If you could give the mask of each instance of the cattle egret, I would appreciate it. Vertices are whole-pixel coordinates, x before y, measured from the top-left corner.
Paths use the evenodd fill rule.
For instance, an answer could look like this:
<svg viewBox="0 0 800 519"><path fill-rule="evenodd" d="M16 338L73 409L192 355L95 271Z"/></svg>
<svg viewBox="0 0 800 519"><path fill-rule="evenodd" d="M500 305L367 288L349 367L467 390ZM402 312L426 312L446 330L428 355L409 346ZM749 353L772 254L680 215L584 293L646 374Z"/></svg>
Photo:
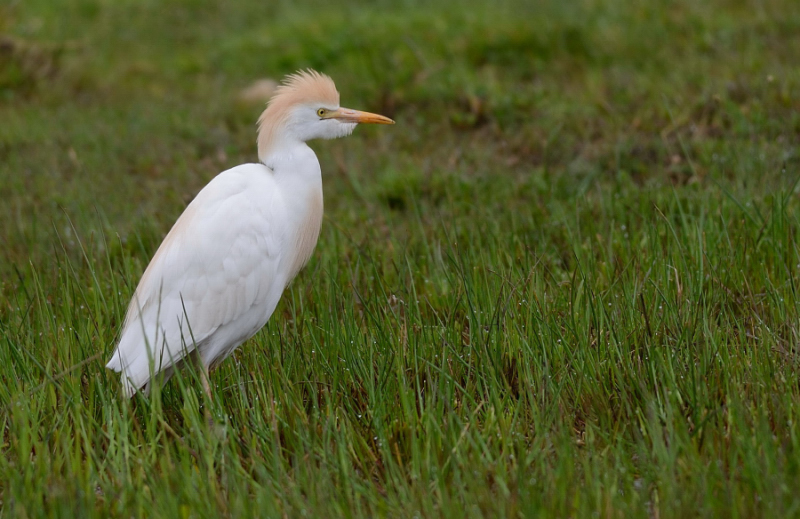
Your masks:
<svg viewBox="0 0 800 519"><path fill-rule="evenodd" d="M258 164L244 164L218 174L190 203L164 239L144 273L130 303L115 352L106 367L120 373L124 394L131 398L138 390L148 391L153 377L160 372L166 380L184 361L192 360L200 366L203 388L211 398L207 374L267 323L286 287L310 258L318 239L323 211L321 168L316 155L305 142L317 138L329 139L349 135L358 123L395 124L391 119L380 115L339 107L339 94L331 77L309 70L286 76L258 120Z"/></svg>

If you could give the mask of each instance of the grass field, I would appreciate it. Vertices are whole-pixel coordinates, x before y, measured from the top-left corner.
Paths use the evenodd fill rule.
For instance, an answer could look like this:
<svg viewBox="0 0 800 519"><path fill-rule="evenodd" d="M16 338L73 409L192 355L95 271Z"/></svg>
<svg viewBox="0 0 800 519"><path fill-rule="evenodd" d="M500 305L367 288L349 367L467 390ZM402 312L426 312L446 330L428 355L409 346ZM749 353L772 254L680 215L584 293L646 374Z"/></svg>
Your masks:
<svg viewBox="0 0 800 519"><path fill-rule="evenodd" d="M793 0L458 2L213 2L209 0L8 0L0 5L0 251L0 514L4 517L800 517L800 304L797 282L800 265L800 11ZM360 128L348 139L312 143L323 165L326 214L316 254L285 295L269 325L212 374L214 401L208 402L195 375L187 371L147 397L121 401L118 376L105 370L128 300L152 254L188 201L220 170L255 159L255 121L262 107L237 101L239 92L257 78L276 78L309 66L334 77L345 105L395 117L396 127ZM209 406L217 421L211 428L203 417Z"/></svg>

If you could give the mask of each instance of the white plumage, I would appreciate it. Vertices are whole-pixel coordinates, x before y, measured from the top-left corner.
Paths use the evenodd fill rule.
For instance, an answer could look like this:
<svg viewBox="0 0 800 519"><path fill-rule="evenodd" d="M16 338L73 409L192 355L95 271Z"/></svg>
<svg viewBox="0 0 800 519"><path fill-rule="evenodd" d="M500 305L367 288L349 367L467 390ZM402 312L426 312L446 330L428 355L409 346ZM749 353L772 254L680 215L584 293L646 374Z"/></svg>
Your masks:
<svg viewBox="0 0 800 519"><path fill-rule="evenodd" d="M166 379L190 353L203 369L205 390L210 394L206 373L265 325L280 300L283 290L308 260L316 244L322 219L322 185L319 161L304 141L316 138L333 138L349 134L358 123L393 124L389 118L339 107L339 96L331 79L310 70L287 77L259 120L259 164L244 164L221 173L208 184L186 208L160 246L143 275L128 308L118 345L107 367L120 373L125 394L131 397L137 390L147 389L154 374L163 373Z"/></svg>

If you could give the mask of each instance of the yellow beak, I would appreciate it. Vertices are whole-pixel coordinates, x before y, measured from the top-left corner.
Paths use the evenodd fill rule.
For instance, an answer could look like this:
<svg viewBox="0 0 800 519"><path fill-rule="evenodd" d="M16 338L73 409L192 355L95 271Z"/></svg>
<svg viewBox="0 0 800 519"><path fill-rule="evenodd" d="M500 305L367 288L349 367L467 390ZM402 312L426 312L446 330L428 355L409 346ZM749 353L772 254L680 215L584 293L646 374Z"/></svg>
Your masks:
<svg viewBox="0 0 800 519"><path fill-rule="evenodd" d="M384 116L372 113L359 111L346 108L339 108L330 114L328 117L336 119L343 122L370 124L396 124L393 120Z"/></svg>

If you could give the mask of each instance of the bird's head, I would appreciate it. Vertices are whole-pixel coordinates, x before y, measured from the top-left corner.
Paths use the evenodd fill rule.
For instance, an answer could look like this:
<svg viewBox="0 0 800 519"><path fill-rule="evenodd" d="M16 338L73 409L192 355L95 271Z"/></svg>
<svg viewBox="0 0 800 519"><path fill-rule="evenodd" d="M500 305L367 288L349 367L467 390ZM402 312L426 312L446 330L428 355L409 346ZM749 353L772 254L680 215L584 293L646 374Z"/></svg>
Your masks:
<svg viewBox="0 0 800 519"><path fill-rule="evenodd" d="M319 138L330 139L349 135L358 123L377 124L394 124L393 120L380 115L344 108L339 105L339 94L332 79L326 75L310 70L297 72L286 77L278 88L258 121L258 150L260 160L265 163L281 144L293 141L306 141Z"/></svg>

